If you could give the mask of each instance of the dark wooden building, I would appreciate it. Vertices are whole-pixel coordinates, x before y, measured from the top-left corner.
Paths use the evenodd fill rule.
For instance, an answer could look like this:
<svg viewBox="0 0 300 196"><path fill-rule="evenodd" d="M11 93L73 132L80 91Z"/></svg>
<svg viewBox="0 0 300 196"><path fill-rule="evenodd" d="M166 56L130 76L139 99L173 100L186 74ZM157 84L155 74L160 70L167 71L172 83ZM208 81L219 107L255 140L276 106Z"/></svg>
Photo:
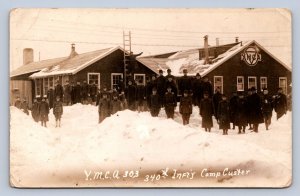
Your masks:
<svg viewBox="0 0 300 196"><path fill-rule="evenodd" d="M80 54L75 51L75 46L72 44L71 52L68 57L53 59L37 62L31 62L24 65L11 73L11 92L14 92L14 85L21 82L30 84L25 91L22 85L17 88L23 92L17 93L12 93L11 98L12 104L16 96L27 99L30 104L33 97L42 97L47 94L47 91L55 86L55 81L59 81L64 86L67 81L76 83L77 82L83 83L85 81L90 84L95 82L100 90L104 85L109 89L113 89L114 86L118 84L120 80L124 78L124 51L122 48L118 47L109 48ZM152 75L158 73L158 70L148 67L139 61L137 60L133 65L131 72L131 79L138 81L142 81L145 85L147 77L148 79Z"/></svg>
<svg viewBox="0 0 300 196"><path fill-rule="evenodd" d="M204 48L200 48L180 51L171 53L138 58L140 61L152 68L163 69L166 74L166 69L171 69L173 75L179 79L183 74L183 69L187 69L189 76L194 77L198 73L203 77L207 76L212 84L214 91L218 86L223 93L231 96L233 91L246 91L250 88L255 87L259 93L263 88L267 88L270 94L275 94L280 86L285 94L289 94L291 90L292 77L291 68L276 57L254 40L242 42L237 41L231 44L211 46L209 47L207 37L204 38Z"/></svg>

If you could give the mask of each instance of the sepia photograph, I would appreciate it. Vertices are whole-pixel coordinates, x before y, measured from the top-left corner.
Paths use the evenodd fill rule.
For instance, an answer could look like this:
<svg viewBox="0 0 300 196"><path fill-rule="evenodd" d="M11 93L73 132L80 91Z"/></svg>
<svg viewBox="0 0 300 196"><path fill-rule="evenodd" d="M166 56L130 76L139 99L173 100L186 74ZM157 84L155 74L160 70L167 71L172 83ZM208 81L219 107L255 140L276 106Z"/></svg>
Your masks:
<svg viewBox="0 0 300 196"><path fill-rule="evenodd" d="M217 188L221 187L240 188L284 188L292 185L292 19L290 10L279 8L242 8L236 9L164 8L109 9L90 8L17 8L10 11L9 31L10 65L9 109L10 115L10 186L20 188L73 188L100 187L133 188Z"/></svg>

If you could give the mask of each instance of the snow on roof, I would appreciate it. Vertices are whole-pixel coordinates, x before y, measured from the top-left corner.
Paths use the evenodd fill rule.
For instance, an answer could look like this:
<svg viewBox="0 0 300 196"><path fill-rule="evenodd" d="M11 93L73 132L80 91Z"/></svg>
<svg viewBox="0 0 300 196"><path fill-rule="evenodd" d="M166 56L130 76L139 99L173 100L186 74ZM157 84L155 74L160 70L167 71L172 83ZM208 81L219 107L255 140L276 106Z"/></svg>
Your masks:
<svg viewBox="0 0 300 196"><path fill-rule="evenodd" d="M55 63L45 68L38 72L31 75L30 78L35 78L51 76L56 75L70 74L74 74L85 68L95 62L101 59L114 51L121 48L119 47L111 47L113 48L108 48L91 52L83 53L84 54L79 54L71 58L67 58L63 60L60 62Z"/></svg>
<svg viewBox="0 0 300 196"><path fill-rule="evenodd" d="M202 77L206 75L213 70L235 55L239 52L243 50L247 47L252 44L256 44L260 48L289 70L291 70L291 68L277 58L268 51L254 40L250 41L245 41L240 44L237 44L233 46L225 52L219 55L215 58L210 56L210 60L213 62L210 64L204 64L204 60L199 60L199 49L194 49L179 51L172 55L167 58L162 59L151 57L142 57L138 58L138 59L154 69L162 69L165 74L167 69L171 69L173 76L181 76L183 73L183 69L188 69L188 75L194 75L199 72Z"/></svg>
<svg viewBox="0 0 300 196"><path fill-rule="evenodd" d="M38 62L34 62L21 66L14 70L10 72L10 77L13 77L25 74L36 72L41 70L52 65L62 61L66 59L68 57L61 57L59 58L51 59L39 61Z"/></svg>

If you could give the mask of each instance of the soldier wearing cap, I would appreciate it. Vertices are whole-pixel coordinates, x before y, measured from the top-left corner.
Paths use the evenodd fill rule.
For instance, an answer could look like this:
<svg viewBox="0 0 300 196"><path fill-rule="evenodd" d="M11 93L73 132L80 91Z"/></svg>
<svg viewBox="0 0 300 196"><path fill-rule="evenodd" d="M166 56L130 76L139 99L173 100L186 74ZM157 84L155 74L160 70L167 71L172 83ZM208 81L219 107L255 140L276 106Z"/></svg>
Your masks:
<svg viewBox="0 0 300 196"><path fill-rule="evenodd" d="M192 85L193 97L193 104L199 106L200 102L203 97L203 91L202 82L203 84L201 77L199 73L197 73Z"/></svg>
<svg viewBox="0 0 300 196"><path fill-rule="evenodd" d="M277 120L283 116L285 113L286 115L287 109L287 98L285 94L283 94L283 92L282 88L278 88L278 92L276 96L275 95L274 106L275 111L277 114Z"/></svg>
<svg viewBox="0 0 300 196"><path fill-rule="evenodd" d="M190 115L192 114L192 100L190 96L189 95L189 91L187 90L185 90L183 94L183 95L180 100L179 111L182 116L183 121L183 125L189 124Z"/></svg>
<svg viewBox="0 0 300 196"><path fill-rule="evenodd" d="M246 100L244 96L244 92L243 91L239 91L238 94L237 104L236 109L235 122L238 127L238 134L245 133L245 129L247 125L247 115Z"/></svg>
<svg viewBox="0 0 300 196"><path fill-rule="evenodd" d="M56 85L54 91L54 97L55 99L58 95L60 98L60 100L63 100L63 95L64 91L62 85L61 85L59 80L56 80Z"/></svg>
<svg viewBox="0 0 300 196"><path fill-rule="evenodd" d="M205 90L208 94L210 99L211 97L212 99L213 91L212 85L207 76L206 75L203 79L202 88L204 93Z"/></svg>
<svg viewBox="0 0 300 196"><path fill-rule="evenodd" d="M271 125L271 120L273 108L273 101L272 97L268 94L268 89L266 88L263 89L262 104L262 111L264 119L264 121L266 129L267 131L269 128L270 123Z"/></svg>
<svg viewBox="0 0 300 196"><path fill-rule="evenodd" d="M163 75L163 70L160 69L159 71L159 75L156 80L157 84L157 94L159 95L161 106L163 106L163 101L166 90L165 87L166 79Z"/></svg>
<svg viewBox="0 0 300 196"><path fill-rule="evenodd" d="M251 87L252 95L248 98L250 99L249 112L249 120L252 125L253 123L253 131L257 133L258 132L258 128L259 124L264 122L262 113L261 109L262 105L261 103L261 99L257 93L255 87Z"/></svg>
<svg viewBox="0 0 300 196"><path fill-rule="evenodd" d="M184 75L179 79L178 84L179 92L182 96L184 94L182 93L186 90L190 91L192 86L192 79L188 76L187 75L187 69L183 69L183 73Z"/></svg>
<svg viewBox="0 0 300 196"><path fill-rule="evenodd" d="M212 117L214 113L214 109L212 100L209 98L209 94L206 90L204 93L204 98L201 100L200 105L200 115L202 118L202 128L204 128L206 132L210 132L213 125Z"/></svg>
<svg viewBox="0 0 300 196"><path fill-rule="evenodd" d="M176 105L177 107L177 102L176 97L174 93L173 91L172 93L172 86L168 86L167 88L167 92L165 93L164 100L164 104L165 110L167 117L168 118L172 118L173 120L174 116L174 112Z"/></svg>
<svg viewBox="0 0 300 196"><path fill-rule="evenodd" d="M167 69L167 74L165 78L168 80L168 78L172 78L172 79L175 83L175 78L171 73L171 69Z"/></svg>
<svg viewBox="0 0 300 196"><path fill-rule="evenodd" d="M149 102L150 106L149 104L150 112L152 117L157 117L160 111L161 106L160 99L159 95L157 94L157 90L158 89L154 88L152 90L152 95L150 97L150 104Z"/></svg>

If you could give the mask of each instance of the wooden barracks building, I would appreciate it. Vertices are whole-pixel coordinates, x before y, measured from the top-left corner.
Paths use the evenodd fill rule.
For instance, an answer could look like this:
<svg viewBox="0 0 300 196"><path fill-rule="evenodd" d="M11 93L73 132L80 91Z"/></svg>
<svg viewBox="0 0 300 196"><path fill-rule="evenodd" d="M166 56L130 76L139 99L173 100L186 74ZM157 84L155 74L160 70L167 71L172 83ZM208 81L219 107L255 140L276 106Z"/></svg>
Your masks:
<svg viewBox="0 0 300 196"><path fill-rule="evenodd" d="M133 79L142 80L144 84L151 75L157 74L159 69L162 69L165 74L167 69L171 69L174 76L179 77L183 75L183 69L187 69L190 76L195 76L198 72L202 77L207 76L212 83L214 89L220 86L221 92L230 95L234 91L245 91L249 88L254 87L260 92L264 87L269 89L270 94L275 94L280 86L286 94L290 93L292 80L291 75L291 67L285 64L254 40L242 42L237 39L234 43L223 45L218 45L218 39L215 46L209 46L208 41L208 36L204 36L204 48L199 48L157 55L138 57L132 72ZM10 73L10 101L12 105L17 97L25 98L31 106L33 97L41 97L46 94L49 88L54 88L55 82L58 79L63 86L68 81L81 82L86 81L89 83L95 82L101 89L104 85L111 89L124 77L124 50L120 47L115 47L79 54L75 50L75 45L72 44L70 56L33 62L33 49L24 49L23 53L24 57L23 62L25 64Z"/></svg>

